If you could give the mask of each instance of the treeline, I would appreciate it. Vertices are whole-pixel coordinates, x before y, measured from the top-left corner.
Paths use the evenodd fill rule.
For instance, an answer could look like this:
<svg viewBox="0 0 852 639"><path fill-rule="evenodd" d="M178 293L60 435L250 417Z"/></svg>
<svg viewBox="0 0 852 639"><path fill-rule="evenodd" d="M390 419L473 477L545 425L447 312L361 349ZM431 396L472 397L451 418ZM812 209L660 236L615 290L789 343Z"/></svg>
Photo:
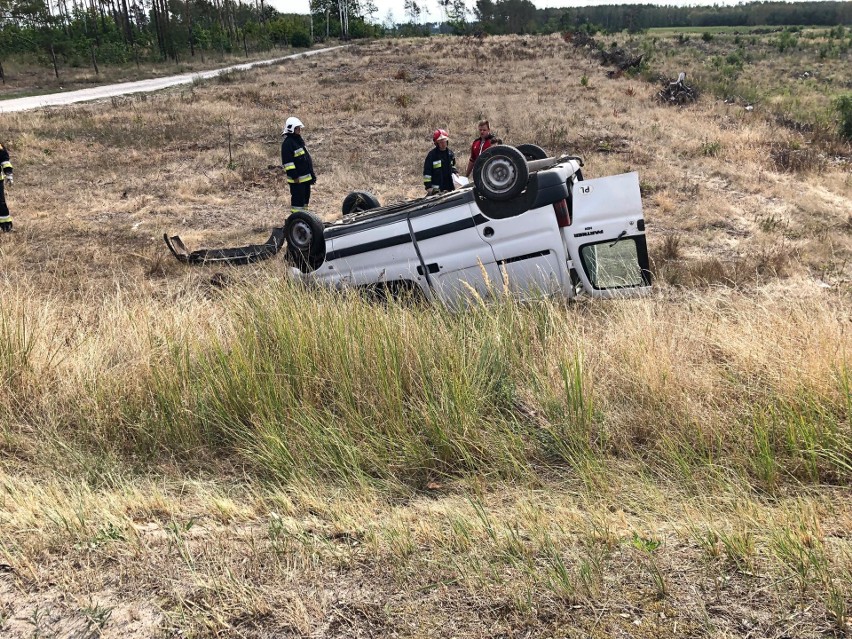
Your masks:
<svg viewBox="0 0 852 639"><path fill-rule="evenodd" d="M40 62L52 66L58 77L60 66L92 66L97 73L99 63L110 64L158 60L179 60L214 53L248 54L284 46L305 47L325 37L364 37L377 35L380 28L366 23L357 0L312 0L312 15L281 14L263 0L248 2L237 0L0 0L0 76L2 76L2 60L12 55L32 55Z"/></svg>
<svg viewBox="0 0 852 639"><path fill-rule="evenodd" d="M755 2L733 6L662 6L631 4L539 9L529 0L405 0L405 24L399 24L390 13L383 19L385 25L378 25L374 0L310 0L309 15L283 14L261 0L0 0L0 78L4 79L2 61L12 55L30 55L43 64L51 65L58 77L60 66L92 66L97 73L99 63L111 64L157 60L175 60L215 53L246 54L284 46L305 47L327 38L358 38L388 35L428 35L437 31L460 33L546 33L582 29L593 31L641 31L652 27L737 26L770 25L782 26L852 24L852 2ZM427 24L419 22L424 8L436 9L441 20Z"/></svg>
<svg viewBox="0 0 852 639"><path fill-rule="evenodd" d="M607 5L561 8L537 9L530 0L477 0L473 8L477 23L463 26L468 31L477 29L489 33L548 33L586 28L607 31L639 31L656 27L693 27L769 25L774 26L852 24L852 2L844 1L812 2L754 2L733 6L664 6L640 4Z"/></svg>

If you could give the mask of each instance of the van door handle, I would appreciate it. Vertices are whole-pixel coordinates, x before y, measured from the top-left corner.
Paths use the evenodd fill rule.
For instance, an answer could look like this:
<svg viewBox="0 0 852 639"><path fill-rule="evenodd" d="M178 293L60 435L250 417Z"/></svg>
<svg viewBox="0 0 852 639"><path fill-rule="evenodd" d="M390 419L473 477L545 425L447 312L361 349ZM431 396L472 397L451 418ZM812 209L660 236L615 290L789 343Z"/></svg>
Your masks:
<svg viewBox="0 0 852 639"><path fill-rule="evenodd" d="M483 232L484 236L489 238L493 236L494 235L494 231L492 227L488 226L484 227Z"/></svg>

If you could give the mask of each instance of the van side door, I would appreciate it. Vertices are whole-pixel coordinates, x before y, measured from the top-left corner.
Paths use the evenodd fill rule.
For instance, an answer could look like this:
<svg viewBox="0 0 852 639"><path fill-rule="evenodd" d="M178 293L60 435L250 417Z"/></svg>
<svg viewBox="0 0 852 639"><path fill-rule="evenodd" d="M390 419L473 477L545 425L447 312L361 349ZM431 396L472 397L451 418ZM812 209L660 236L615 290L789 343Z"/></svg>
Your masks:
<svg viewBox="0 0 852 639"><path fill-rule="evenodd" d="M475 207L471 205L469 194L459 193L445 201L412 213L409 220L423 266L417 268L420 273L425 265L433 295L451 304L476 295L487 297L500 287L499 273L496 267L494 255L490 245L481 238L476 229Z"/></svg>
<svg viewBox="0 0 852 639"><path fill-rule="evenodd" d="M392 214L351 224L332 226L325 230L327 249L325 262L312 275L316 280L333 284L359 287L391 282L410 282L416 284L428 295L427 279L419 273L420 263L410 231L407 211Z"/></svg>
<svg viewBox="0 0 852 639"><path fill-rule="evenodd" d="M576 170L578 166L561 166L537 172L530 176L526 190L517 198L501 201L490 200L481 195L475 196L475 205L488 222L477 225L480 236L492 246L503 285L515 295L522 297L563 293L568 298L573 292L557 207L564 207L564 223L568 222L566 202L570 195L568 184L569 168Z"/></svg>

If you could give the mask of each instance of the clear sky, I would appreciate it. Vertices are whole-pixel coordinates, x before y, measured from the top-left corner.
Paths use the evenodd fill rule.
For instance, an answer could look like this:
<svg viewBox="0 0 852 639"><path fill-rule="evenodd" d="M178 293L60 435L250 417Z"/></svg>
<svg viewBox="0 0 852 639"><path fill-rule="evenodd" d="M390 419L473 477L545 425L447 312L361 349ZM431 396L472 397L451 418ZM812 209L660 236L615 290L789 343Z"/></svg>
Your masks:
<svg viewBox="0 0 852 639"><path fill-rule="evenodd" d="M651 2L640 0L532 0L533 4L538 8L599 5L606 4L629 4L634 2L642 4L663 4L683 6L688 5L729 5L740 4L739 0L663 0L655 2ZM404 0L372 0L378 9L375 20L384 23L389 11L392 11L394 20L399 23L405 20L404 8ZM308 14L309 0L266 0L280 11ZM442 19L437 0L417 0L423 11L420 21L434 21ZM467 4L470 9L475 5L475 0L468 0Z"/></svg>

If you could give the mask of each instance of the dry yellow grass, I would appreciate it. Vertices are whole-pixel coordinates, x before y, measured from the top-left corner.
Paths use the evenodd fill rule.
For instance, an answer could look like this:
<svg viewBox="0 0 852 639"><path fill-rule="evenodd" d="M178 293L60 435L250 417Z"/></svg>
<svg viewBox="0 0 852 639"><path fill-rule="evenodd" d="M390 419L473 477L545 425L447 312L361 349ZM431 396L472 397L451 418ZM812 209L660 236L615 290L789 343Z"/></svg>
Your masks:
<svg viewBox="0 0 852 639"><path fill-rule="evenodd" d="M795 135L740 107L706 100L682 110L658 106L652 85L607 76L557 37L381 42L164 93L3 118L18 180L8 194L17 232L0 238L0 381L0 634L7 636L447 636L816 636L847 633L852 578L849 394L849 294L852 188L848 162L826 162L819 172L781 173L771 154L772 146ZM388 202L421 195L420 170L433 127L448 127L461 165L478 118L486 116L505 141L584 155L587 177L639 170L652 252L661 281L655 298L634 302L502 305L460 316L409 306L373 307L349 296L315 295L287 284L282 260L228 272L224 289L213 279L216 269L186 269L165 253L161 233L178 230L190 245L227 245L255 240L284 219L290 198L277 166L282 121L292 113L302 118L319 178L311 207L333 220L347 191L366 187ZM323 426L328 445L311 440L310 419ZM286 343L302 360L274 360ZM484 377L480 387L462 382L471 370ZM210 371L225 352L224 377ZM295 382L298 402L285 399Z"/></svg>

